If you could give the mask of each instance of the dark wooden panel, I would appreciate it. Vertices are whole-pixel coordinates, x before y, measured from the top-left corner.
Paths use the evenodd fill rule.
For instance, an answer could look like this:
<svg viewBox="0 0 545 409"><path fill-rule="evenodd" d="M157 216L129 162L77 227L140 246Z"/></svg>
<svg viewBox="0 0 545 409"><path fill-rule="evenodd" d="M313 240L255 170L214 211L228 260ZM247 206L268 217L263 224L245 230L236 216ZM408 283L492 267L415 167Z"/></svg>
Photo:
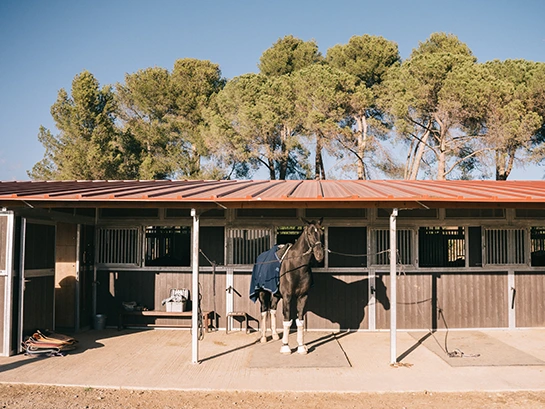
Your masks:
<svg viewBox="0 0 545 409"><path fill-rule="evenodd" d="M133 301L152 310L165 311L167 306L162 305L162 301L170 296L170 289L189 288L191 301L195 300L195 295L191 293L192 285L192 272L168 272L138 271L109 272L99 271L98 304L98 313L104 313L108 316L107 325L112 326L117 324L117 312L121 307L123 302ZM215 307L219 319L225 316L225 272L216 272L215 279L213 272L200 272L199 277L201 296L201 309L212 311ZM149 322L145 317L128 317L127 325ZM187 324L186 320L168 319L168 324ZM164 321L153 318L155 324L160 324ZM214 298L214 286L216 290Z"/></svg>
<svg viewBox="0 0 545 409"><path fill-rule="evenodd" d="M368 329L369 280L366 274L315 273L314 278L314 285L310 292L307 307L308 328L314 329L337 330L349 330Z"/></svg>
<svg viewBox="0 0 545 409"><path fill-rule="evenodd" d="M429 273L415 274L409 273L405 275L400 275L397 280L397 291L398 295L397 306L397 328L402 329L470 328L495 328L508 326L507 293L507 273L457 274L437 274ZM390 312L377 306L377 329L388 329L390 324ZM389 276L385 275L384 282L389 286Z"/></svg>
<svg viewBox="0 0 545 409"><path fill-rule="evenodd" d="M226 312L226 274L224 271L215 273L215 275L211 272L201 272L199 276L199 280L201 287L202 298L201 303L201 307L203 311L216 311L216 322L213 324L217 327L221 327L224 326L224 320Z"/></svg>
<svg viewBox="0 0 545 409"><path fill-rule="evenodd" d="M233 311L242 311L248 313L252 320L261 320L260 305L259 300L255 303L250 300L249 295L251 279L251 272L235 272L233 279L233 286L236 291L233 295ZM277 326L280 330L282 327L282 318L281 305L280 303L277 315ZM250 326L257 329L257 326L254 322L250 322ZM221 321L221 327L225 326L225 321Z"/></svg>
<svg viewBox="0 0 545 409"><path fill-rule="evenodd" d="M55 226L51 225L28 223L26 228L25 247L25 270L38 269L55 268Z"/></svg>
<svg viewBox="0 0 545 409"><path fill-rule="evenodd" d="M53 329L53 315L54 279L53 275L44 277L38 277L28 278L25 281L23 331L25 335L33 332L37 329Z"/></svg>
<svg viewBox="0 0 545 409"><path fill-rule="evenodd" d="M545 273L516 273L515 278L515 282L516 294L515 298L516 318L516 327L545 327Z"/></svg>
<svg viewBox="0 0 545 409"><path fill-rule="evenodd" d="M433 308L434 310L434 301L432 295L432 274L418 274L408 273L403 275L399 275L397 279L397 327L400 329L432 329L434 321ZM389 329L391 312L381 303L377 303L376 311L377 315L376 325L377 329ZM377 275L377 276L386 288L386 295L389 303L391 297L390 280L389 274Z"/></svg>
<svg viewBox="0 0 545 409"><path fill-rule="evenodd" d="M442 312L443 316L438 316L438 327L459 328L491 328L508 327L507 274L499 272L476 274L471 273L453 274L442 274L437 281L437 306Z"/></svg>

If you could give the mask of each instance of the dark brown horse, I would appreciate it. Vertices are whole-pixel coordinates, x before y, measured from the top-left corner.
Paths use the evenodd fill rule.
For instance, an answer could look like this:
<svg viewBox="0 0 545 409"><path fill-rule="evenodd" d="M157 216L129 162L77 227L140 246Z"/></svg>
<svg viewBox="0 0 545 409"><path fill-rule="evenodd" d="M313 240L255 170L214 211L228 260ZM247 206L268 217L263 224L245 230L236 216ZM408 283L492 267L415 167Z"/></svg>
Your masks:
<svg viewBox="0 0 545 409"><path fill-rule="evenodd" d="M278 291L274 293L262 289L257 291L261 306L262 321L261 328L261 342L266 342L266 323L268 312L270 312L272 339L279 339L276 329L276 311L278 302L282 298L283 318L283 333L281 353L292 353L288 343L289 332L292 322L292 304L296 307L296 316L298 353L307 354L307 348L304 343L304 316L309 290L312 284L311 270L309 266L313 256L319 263L324 259L322 220L317 221L310 221L302 219L306 224L301 235L293 245L287 245L279 249L276 253L276 257L281 261Z"/></svg>

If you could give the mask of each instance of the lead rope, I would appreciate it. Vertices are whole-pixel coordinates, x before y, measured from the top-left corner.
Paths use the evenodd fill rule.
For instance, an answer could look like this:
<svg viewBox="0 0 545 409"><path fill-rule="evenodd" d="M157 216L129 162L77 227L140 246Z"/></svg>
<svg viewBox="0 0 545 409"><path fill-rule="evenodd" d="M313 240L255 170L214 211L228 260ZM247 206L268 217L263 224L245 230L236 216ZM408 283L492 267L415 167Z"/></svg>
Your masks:
<svg viewBox="0 0 545 409"><path fill-rule="evenodd" d="M214 330L217 330L216 325L217 327L217 319L216 298L216 269L217 263L214 261L210 260L210 258L201 250L203 249L199 249L200 254L204 255L203 256L212 267L213 289L213 324ZM201 318L201 323L202 321L202 316ZM200 307L200 302L199 305Z"/></svg>

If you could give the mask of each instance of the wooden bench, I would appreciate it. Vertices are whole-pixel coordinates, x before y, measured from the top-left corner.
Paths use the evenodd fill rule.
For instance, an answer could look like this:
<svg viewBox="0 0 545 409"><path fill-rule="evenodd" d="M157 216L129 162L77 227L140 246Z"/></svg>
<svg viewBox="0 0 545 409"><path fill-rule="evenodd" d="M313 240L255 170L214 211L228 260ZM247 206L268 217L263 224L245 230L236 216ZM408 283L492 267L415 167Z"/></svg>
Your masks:
<svg viewBox="0 0 545 409"><path fill-rule="evenodd" d="M185 328L191 328L192 322L191 323L192 311L177 312L157 311L153 310L149 311L132 311L120 310L118 317L118 330L124 329L126 325L124 321L124 317L129 316L151 317L160 318L187 319L189 325L183 324L128 324L131 325L139 326L162 327ZM209 332L214 325L213 320L213 311L202 311L202 317L203 327Z"/></svg>

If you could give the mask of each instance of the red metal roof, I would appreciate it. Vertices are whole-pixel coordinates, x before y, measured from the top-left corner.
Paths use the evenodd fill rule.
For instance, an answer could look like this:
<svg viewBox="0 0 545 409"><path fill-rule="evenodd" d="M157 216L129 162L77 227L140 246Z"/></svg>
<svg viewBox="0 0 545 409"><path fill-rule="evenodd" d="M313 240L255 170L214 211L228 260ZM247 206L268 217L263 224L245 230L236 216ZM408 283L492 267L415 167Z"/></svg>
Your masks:
<svg viewBox="0 0 545 409"><path fill-rule="evenodd" d="M93 204L97 206L150 202L166 204L190 205L206 203L228 207L263 207L280 205L323 207L331 206L334 201L336 207L371 206L393 207L398 205L439 207L455 204L462 205L481 204L510 206L533 205L545 205L545 181L493 181L471 180L440 181L422 180L415 181L399 180L373 180L369 181L351 180L298 180L276 181L265 180L183 181L158 180L154 181L10 181L0 182L0 201L3 206L15 205L17 201L51 206L62 205L80 206Z"/></svg>

